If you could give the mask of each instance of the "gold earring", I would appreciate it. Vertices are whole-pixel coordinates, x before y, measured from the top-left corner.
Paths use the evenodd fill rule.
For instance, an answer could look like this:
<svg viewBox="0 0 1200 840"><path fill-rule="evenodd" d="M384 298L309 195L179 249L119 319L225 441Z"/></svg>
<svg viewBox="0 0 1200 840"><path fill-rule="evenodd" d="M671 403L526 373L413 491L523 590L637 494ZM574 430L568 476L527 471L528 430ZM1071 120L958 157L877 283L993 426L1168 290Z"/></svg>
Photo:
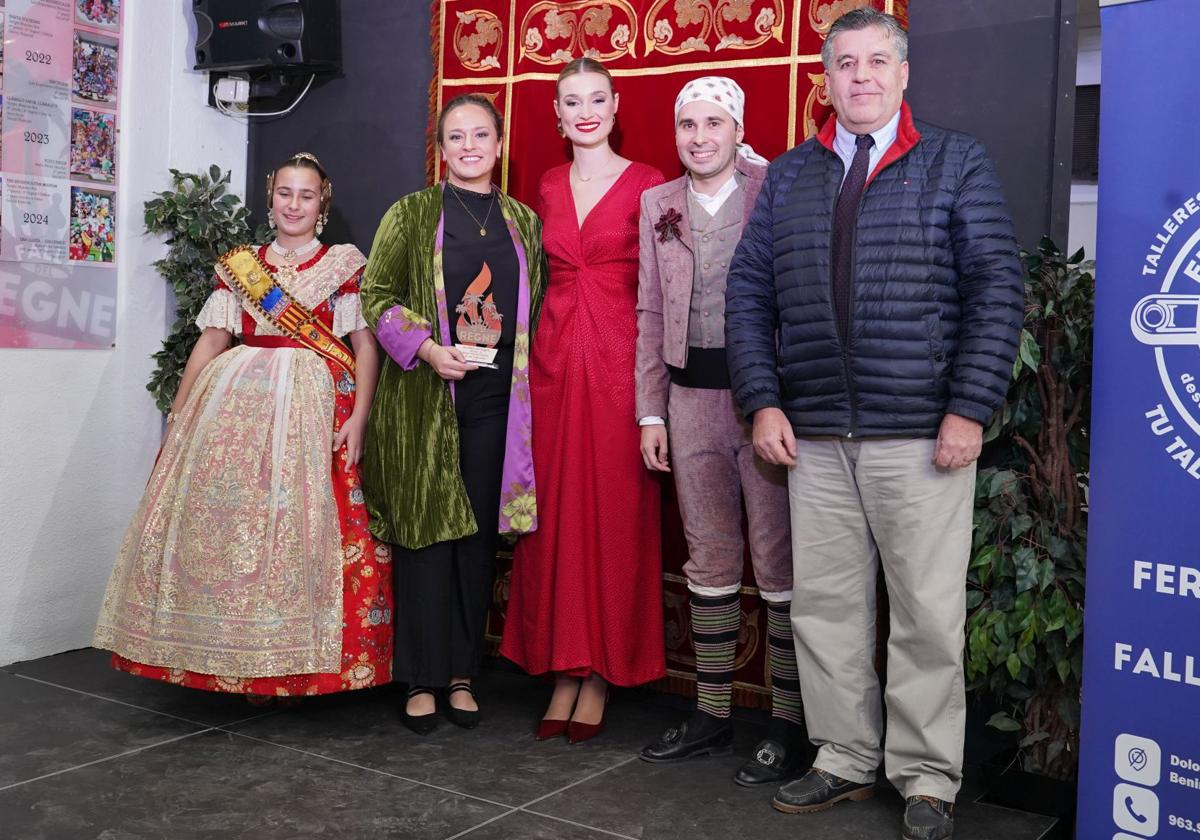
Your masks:
<svg viewBox="0 0 1200 840"><path fill-rule="evenodd" d="M565 137L565 132L561 118L556 120L556 131L560 137Z"/></svg>

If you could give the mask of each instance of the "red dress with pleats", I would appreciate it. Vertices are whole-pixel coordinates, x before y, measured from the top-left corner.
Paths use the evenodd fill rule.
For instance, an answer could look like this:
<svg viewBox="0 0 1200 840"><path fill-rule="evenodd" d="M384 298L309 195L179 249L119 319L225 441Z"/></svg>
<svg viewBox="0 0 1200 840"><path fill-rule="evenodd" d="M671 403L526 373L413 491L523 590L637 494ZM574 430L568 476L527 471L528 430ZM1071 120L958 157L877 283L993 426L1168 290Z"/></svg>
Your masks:
<svg viewBox="0 0 1200 840"><path fill-rule="evenodd" d="M660 485L642 464L634 395L639 201L642 191L665 181L660 171L632 162L579 225L566 165L549 170L541 180L538 212L544 221L543 242L549 261L549 283L532 349L530 378L533 418L533 450L539 518L537 532L522 538L516 548L501 653L533 674L556 671L584 677L594 672L616 685L633 686L665 676L661 586Z"/></svg>

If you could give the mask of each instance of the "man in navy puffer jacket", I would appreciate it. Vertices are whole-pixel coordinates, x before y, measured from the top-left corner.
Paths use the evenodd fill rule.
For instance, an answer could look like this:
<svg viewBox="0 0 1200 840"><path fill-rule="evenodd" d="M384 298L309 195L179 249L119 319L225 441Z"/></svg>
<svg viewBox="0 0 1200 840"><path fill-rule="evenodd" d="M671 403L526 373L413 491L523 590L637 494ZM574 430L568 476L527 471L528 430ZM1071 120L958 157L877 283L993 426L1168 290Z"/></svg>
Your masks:
<svg viewBox="0 0 1200 840"><path fill-rule="evenodd" d="M755 448L766 461L788 465L794 572L792 620L809 735L820 750L812 771L779 789L773 805L784 812L803 813L871 796L879 763L907 801L903 832L905 840L947 840L953 833L952 805L961 781L965 704L962 659L965 616L965 578L971 542L975 468L984 426L1005 397L1022 321L1023 281L1012 224L989 158L973 137L914 121L902 96L908 80L907 36L892 17L865 7L848 13L832 26L822 54L835 114L816 137L774 160L730 268L727 290L726 344L734 394L745 414L752 415ZM891 605L886 694L887 746L882 750L883 711L874 667L876 567L882 561Z"/></svg>

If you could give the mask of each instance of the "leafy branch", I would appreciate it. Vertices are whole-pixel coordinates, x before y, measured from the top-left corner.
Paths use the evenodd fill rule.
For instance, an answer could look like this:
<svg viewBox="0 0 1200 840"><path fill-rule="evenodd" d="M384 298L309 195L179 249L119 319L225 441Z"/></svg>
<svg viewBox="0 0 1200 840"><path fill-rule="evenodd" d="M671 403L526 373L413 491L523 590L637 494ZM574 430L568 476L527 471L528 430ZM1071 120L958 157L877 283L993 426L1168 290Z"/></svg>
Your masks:
<svg viewBox="0 0 1200 840"><path fill-rule="evenodd" d="M194 322L214 286L212 269L218 257L234 247L251 240L247 209L238 196L229 191L231 174L214 165L205 173L187 173L171 168L172 188L159 193L145 204L145 224L148 231L167 235L168 255L155 262L154 267L173 289L176 303L176 318L161 350L152 355L158 366L147 385L161 411L167 412L175 396L186 361L199 335Z"/></svg>
<svg viewBox="0 0 1200 840"><path fill-rule="evenodd" d="M1094 278L1082 251L1066 258L1050 240L1043 238L1036 253L1024 253L1026 311L1008 399L985 434L986 447L977 479L972 558L968 574L966 671L970 689L988 695L999 709L989 722L998 729L1019 733L1024 768L1063 778L1073 777L1077 767L1086 537Z"/></svg>

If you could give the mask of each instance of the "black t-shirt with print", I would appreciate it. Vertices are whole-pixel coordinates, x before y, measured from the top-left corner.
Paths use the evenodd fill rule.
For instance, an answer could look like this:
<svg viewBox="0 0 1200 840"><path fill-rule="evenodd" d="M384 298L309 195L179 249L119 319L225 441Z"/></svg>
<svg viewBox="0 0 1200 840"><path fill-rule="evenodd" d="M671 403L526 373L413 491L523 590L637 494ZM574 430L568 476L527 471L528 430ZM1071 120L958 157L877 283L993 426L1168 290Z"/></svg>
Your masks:
<svg viewBox="0 0 1200 840"><path fill-rule="evenodd" d="M516 251L500 208L498 192L483 194L458 188L448 183L443 198L444 220L443 271L449 323L452 341L497 347L496 369L479 368L455 384L457 405L485 402L506 411L511 382L519 281L519 266ZM481 224L486 229L486 235L479 234Z"/></svg>

